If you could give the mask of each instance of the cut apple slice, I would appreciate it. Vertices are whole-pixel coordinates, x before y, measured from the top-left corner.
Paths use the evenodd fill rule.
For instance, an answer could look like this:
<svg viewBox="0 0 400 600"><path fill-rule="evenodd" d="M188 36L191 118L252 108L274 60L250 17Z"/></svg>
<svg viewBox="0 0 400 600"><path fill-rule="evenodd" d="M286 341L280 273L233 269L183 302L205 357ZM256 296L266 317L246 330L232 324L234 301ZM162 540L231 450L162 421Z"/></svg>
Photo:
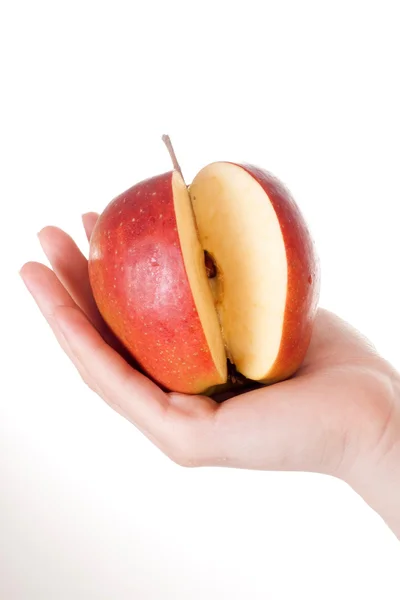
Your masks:
<svg viewBox="0 0 400 600"><path fill-rule="evenodd" d="M212 293L209 284L204 262L204 253L199 240L190 198L187 187L180 173L174 170L172 185L176 221L180 244L185 268L196 309L213 361L222 383L227 381L227 362L224 344Z"/></svg>
<svg viewBox="0 0 400 600"><path fill-rule="evenodd" d="M316 302L315 286L310 285L316 273L313 245L303 218L286 189L269 174L256 168L226 163L213 163L199 172L189 189L201 246L214 259L217 275L210 282L228 356L239 372L249 379L266 382L286 378L298 368L308 347Z"/></svg>

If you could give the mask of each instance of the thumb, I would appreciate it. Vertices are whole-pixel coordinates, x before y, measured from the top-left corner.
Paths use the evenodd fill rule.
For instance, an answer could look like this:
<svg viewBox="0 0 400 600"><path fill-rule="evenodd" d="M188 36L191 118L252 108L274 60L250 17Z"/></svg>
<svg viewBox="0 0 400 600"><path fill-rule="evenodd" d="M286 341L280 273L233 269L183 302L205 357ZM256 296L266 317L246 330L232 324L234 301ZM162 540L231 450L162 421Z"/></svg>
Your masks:
<svg viewBox="0 0 400 600"><path fill-rule="evenodd" d="M336 394L335 389L327 390L323 381L316 381L315 377L311 380L307 374L296 378L246 393L230 399L219 406L215 416L216 435L219 439L217 446L225 464L233 467L251 469L297 471L307 471L336 474L343 458L346 441L345 428L333 401L329 396ZM220 462L216 456L216 463Z"/></svg>

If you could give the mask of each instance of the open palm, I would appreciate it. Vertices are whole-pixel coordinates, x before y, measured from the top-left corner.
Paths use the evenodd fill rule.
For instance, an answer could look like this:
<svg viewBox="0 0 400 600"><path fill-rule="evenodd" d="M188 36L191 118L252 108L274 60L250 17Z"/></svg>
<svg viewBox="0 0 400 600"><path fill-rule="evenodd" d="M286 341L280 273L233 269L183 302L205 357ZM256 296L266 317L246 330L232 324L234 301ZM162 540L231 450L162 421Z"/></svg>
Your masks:
<svg viewBox="0 0 400 600"><path fill-rule="evenodd" d="M38 235L53 270L39 263L28 263L22 268L21 275L62 347L75 365L85 382L114 409L129 420L174 461L185 466L219 465L244 468L280 470L309 470L343 476L363 457L373 455L390 443L390 419L392 412L391 367L378 356L368 341L336 316L324 310L319 310L310 347L302 367L293 379L232 397L222 403L208 397L166 393L136 369L106 326L97 309L90 289L87 260L70 237L58 228L47 227ZM89 213L83 219L88 239L97 219L97 214Z"/></svg>

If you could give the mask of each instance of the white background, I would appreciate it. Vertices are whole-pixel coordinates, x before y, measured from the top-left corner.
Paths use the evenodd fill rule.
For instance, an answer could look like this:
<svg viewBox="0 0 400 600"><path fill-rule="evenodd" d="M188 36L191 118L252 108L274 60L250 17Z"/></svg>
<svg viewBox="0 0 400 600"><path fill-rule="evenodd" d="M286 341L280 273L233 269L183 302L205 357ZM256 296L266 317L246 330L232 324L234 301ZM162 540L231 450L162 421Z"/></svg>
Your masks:
<svg viewBox="0 0 400 600"><path fill-rule="evenodd" d="M103 209L110 199L141 179L171 168L159 135L171 134L188 181L206 163L216 159L253 161L275 173L289 186L309 222L321 257L323 273L322 304L349 320L370 337L385 356L400 369L399 276L400 41L396 1L234 2L77 2L5 0L0 9L1 110L0 117L1 296L0 501L0 597L5 600L288 599L400 598L400 545L375 513L341 482L318 475L238 472L219 469L183 470L167 460L132 427L85 388L56 343L18 277L18 269L26 259L44 259L34 234L47 223L62 226L86 248L80 221L80 212Z"/></svg>

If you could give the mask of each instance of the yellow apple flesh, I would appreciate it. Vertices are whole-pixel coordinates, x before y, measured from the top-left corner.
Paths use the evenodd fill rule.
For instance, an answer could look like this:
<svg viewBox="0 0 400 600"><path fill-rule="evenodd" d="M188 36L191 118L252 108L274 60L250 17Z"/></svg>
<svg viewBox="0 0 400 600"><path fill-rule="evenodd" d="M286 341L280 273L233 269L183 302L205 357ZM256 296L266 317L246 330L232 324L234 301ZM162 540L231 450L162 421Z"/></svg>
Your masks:
<svg viewBox="0 0 400 600"><path fill-rule="evenodd" d="M311 237L303 217L287 189L275 178L268 173L252 166L227 163L214 163L204 168L195 178L189 189L201 244L216 264L217 277L210 281L228 357L239 372L249 379L266 382L281 380L293 374L301 364L309 344L319 293L319 264Z"/></svg>

